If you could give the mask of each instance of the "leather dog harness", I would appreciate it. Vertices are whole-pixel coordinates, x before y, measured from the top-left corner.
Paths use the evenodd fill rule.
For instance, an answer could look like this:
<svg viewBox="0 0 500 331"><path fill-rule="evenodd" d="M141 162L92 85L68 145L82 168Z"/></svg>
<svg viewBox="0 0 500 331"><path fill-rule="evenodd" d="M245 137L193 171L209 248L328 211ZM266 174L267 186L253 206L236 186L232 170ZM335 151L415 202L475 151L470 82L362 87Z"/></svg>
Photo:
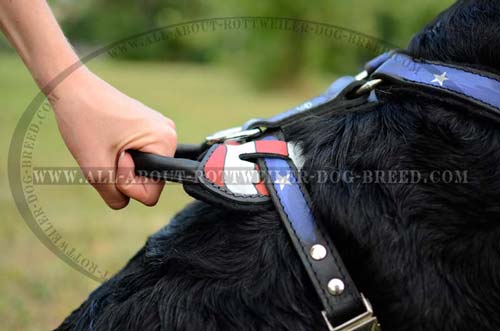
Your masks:
<svg viewBox="0 0 500 331"><path fill-rule="evenodd" d="M310 197L301 180L300 170L303 164L300 147L287 139L287 130L290 125L306 118L337 110L358 109L373 106L377 101L375 87L381 83L399 86L409 86L432 93L445 93L477 106L480 114L500 122L500 79L490 74L468 68L416 59L402 53L392 51L381 55L367 63L363 72L355 77L343 77L334 82L325 93L285 112L268 119L253 119L241 127L221 131L211 136L201 145L179 145L174 159L130 150L134 160L137 175L184 183L185 192L196 198L226 208L258 212L264 208L275 208L316 291L323 307L322 314L329 331L380 331L380 326L368 301L356 286L322 223L313 215Z"/></svg>

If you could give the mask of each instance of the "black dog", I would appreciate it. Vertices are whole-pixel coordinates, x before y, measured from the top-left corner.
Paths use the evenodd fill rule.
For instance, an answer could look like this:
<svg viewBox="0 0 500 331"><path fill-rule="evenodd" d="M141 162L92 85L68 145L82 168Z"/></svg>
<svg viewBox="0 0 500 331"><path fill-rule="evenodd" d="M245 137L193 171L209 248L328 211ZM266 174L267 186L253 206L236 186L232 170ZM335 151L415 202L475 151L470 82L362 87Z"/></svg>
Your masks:
<svg viewBox="0 0 500 331"><path fill-rule="evenodd" d="M327 225L330 234L360 290L370 299L384 331L425 330L500 330L500 128L490 120L474 115L473 107L455 99L393 85L378 88L381 103L369 111L332 113L300 123L294 128L295 138L304 151L305 167L312 169L349 169L354 172L366 169L398 170L415 169L427 174L436 169L458 170L468 178L466 182L420 182L412 184L398 184L343 182L310 185L315 215ZM326 330L319 301L276 213L271 211L257 215L221 209L196 201L175 217L169 225L151 237L124 269L92 293L86 302L66 319L57 330ZM500 0L460 0L412 39L407 51L412 56L472 67L500 75Z"/></svg>

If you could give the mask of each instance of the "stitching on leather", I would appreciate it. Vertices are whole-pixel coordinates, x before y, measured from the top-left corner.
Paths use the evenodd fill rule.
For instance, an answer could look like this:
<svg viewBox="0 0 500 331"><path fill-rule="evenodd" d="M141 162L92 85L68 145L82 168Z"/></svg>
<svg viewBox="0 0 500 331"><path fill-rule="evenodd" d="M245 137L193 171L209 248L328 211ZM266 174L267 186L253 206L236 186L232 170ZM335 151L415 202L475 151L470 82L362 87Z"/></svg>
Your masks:
<svg viewBox="0 0 500 331"><path fill-rule="evenodd" d="M441 62L436 62L424 60L414 59L412 59L416 61L415 62L427 65L435 66L439 66L450 69L468 73L473 74L480 76L484 78L490 79L500 83L500 80L496 78L491 77L484 74L480 73L480 70L475 71L471 69L472 70L467 70L466 68L462 67L453 67L445 64Z"/></svg>
<svg viewBox="0 0 500 331"><path fill-rule="evenodd" d="M474 97L463 93L458 91L453 90L449 88L444 87L439 87L435 86L439 89L441 89L449 91L454 93L459 94L467 98L469 98L479 102L490 106L495 109L500 110L500 108L499 107L488 102ZM414 81L414 83L422 84L424 86L428 86L426 87L433 86L435 85L428 85L424 83L421 83ZM402 79L406 80L405 78ZM411 80L407 80L410 81L411 83Z"/></svg>
<svg viewBox="0 0 500 331"><path fill-rule="evenodd" d="M481 100L472 96L468 95L458 91L453 90L444 86L442 87L421 82L401 77L396 78L391 75L385 74L384 72L384 75L386 75L394 79L399 80L410 83L425 87L430 87L435 88L439 90L443 90L458 94L465 97L487 105L499 111L500 111L499 107L490 103L486 101Z"/></svg>

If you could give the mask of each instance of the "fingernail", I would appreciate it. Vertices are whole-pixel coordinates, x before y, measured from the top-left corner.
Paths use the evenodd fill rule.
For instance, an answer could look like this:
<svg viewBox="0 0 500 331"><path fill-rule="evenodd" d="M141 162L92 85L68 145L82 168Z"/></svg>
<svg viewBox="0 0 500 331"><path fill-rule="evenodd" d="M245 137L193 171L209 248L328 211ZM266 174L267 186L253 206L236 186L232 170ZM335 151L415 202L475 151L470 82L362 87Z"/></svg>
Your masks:
<svg viewBox="0 0 500 331"><path fill-rule="evenodd" d="M124 149L120 154L119 157L120 159L124 157L125 153Z"/></svg>

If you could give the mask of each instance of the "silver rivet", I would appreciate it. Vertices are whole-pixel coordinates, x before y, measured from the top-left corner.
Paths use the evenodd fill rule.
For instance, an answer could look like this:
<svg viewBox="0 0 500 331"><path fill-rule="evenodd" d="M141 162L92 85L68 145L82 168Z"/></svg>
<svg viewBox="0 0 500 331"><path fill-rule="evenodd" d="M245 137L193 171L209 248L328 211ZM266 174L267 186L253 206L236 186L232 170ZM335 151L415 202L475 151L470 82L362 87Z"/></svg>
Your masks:
<svg viewBox="0 0 500 331"><path fill-rule="evenodd" d="M337 278L332 278L328 283L328 290L331 295L337 296L343 293L345 286L342 280L341 280Z"/></svg>
<svg viewBox="0 0 500 331"><path fill-rule="evenodd" d="M323 245L319 244L316 244L312 246L310 250L310 254L313 259L318 261L323 259L325 258L327 254L327 250L326 249Z"/></svg>

